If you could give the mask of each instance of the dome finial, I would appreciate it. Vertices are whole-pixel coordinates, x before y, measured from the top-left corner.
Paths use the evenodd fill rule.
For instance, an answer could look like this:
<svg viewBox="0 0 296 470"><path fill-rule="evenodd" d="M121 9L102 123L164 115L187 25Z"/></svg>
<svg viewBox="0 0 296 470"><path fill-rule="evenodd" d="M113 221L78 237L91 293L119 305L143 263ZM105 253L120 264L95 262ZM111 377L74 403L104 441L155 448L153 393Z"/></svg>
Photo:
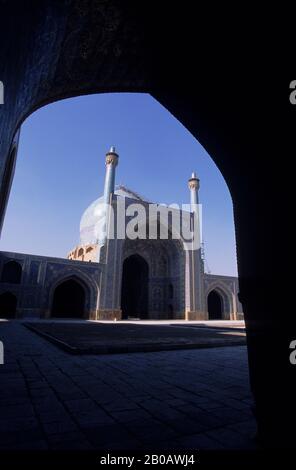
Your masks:
<svg viewBox="0 0 296 470"><path fill-rule="evenodd" d="M115 146L111 146L110 149L109 153L110 152L111 153L115 153Z"/></svg>

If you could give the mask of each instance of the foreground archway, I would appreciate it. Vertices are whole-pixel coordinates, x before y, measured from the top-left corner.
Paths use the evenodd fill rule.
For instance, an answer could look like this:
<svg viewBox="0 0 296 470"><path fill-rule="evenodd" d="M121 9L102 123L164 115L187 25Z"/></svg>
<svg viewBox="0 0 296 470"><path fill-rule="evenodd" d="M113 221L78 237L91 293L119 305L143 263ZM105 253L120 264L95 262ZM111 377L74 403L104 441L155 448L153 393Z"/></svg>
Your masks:
<svg viewBox="0 0 296 470"><path fill-rule="evenodd" d="M223 317L223 312L224 308L223 304L223 300L219 293L215 290L214 290L209 293L209 294L207 299L209 320L221 320Z"/></svg>
<svg viewBox="0 0 296 470"><path fill-rule="evenodd" d="M275 239L274 220L275 207L266 196L270 191L270 181L277 181L286 201L292 201L290 191L293 186L286 181L295 174L290 169L295 147L294 131L295 123L294 110L288 99L288 84L291 79L270 72L266 81L266 70L274 71L282 65L282 54L274 54L273 28L266 27L262 35L262 18L250 8L244 21L230 21L226 28L220 14L214 19L212 12L205 14L201 28L195 28L194 6L185 8L170 5L170 21L167 21L167 7L157 9L149 2L110 2L102 3L103 13L90 2L83 22L79 23L82 13L75 2L68 2L61 8L46 2L33 2L29 9L24 1L18 5L19 16L14 14L15 2L6 2L3 6L3 43L10 44L9 57L0 80L11 85L5 89L7 105L2 107L5 130L1 144L1 158L6 158L15 129L32 110L58 97L94 91L153 90L155 96L197 136L223 170L225 178L231 186L235 210L238 259L240 278L240 296L247 321L249 362L252 388L256 402L256 415L259 426L259 437L271 447L287 447L287 443L294 447L295 399L294 389L291 385L295 372L288 359L288 345L293 337L294 312L290 305L285 306L285 328L279 328L279 312L283 307L283 292L286 287L287 276L274 276L274 256ZM200 67L191 68L190 74L184 74L184 70L196 52L196 45L212 27L216 34L210 34L206 50L200 50ZM34 74L26 72L36 56L36 48L27 46L35 41L43 65ZM233 80L241 71L245 73L244 106L240 104L241 80ZM283 177L279 177L278 153L284 142L286 150L281 157ZM291 231L286 230L287 239L285 246L293 252L294 242ZM226 72L219 75L219 102L215 90L219 63ZM282 257L282 273L289 272L290 256ZM242 52L239 58L231 45L234 37ZM281 204L281 210L286 209L283 220L290 220L287 205ZM282 19L277 10L270 13L278 23ZM92 38L82 50L77 45L84 44L86 36ZM58 38L54 42L47 39L54 34ZM175 34L183 28L188 34ZM283 100L283 90L287 90L287 98ZM253 35L248 34L251 21ZM288 121L282 125L285 115ZM51 32L52 25L58 26Z"/></svg>
<svg viewBox="0 0 296 470"><path fill-rule="evenodd" d="M15 295L9 292L6 292L0 295L0 317L10 319L15 318L16 315L17 299Z"/></svg>
<svg viewBox="0 0 296 470"><path fill-rule="evenodd" d="M147 262L139 255L131 255L123 263L122 285L121 298L122 318L127 319L128 317L147 318L148 314L148 288L149 268Z"/></svg>
<svg viewBox="0 0 296 470"><path fill-rule="evenodd" d="M70 279L61 283L56 287L54 292L51 312L51 316L61 318L83 318L85 311L85 291L81 284L74 279Z"/></svg>

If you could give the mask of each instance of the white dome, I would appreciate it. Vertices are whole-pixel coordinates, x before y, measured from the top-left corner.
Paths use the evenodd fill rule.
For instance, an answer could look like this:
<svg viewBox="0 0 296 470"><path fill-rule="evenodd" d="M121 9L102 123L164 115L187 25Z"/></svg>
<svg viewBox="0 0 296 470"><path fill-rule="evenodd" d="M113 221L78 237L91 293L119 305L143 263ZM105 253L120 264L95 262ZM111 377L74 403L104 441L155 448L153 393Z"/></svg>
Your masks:
<svg viewBox="0 0 296 470"><path fill-rule="evenodd" d="M83 214L81 218L80 225L80 241L81 245L95 244L102 240L105 231L106 217L106 212L104 200L103 196L102 196L90 204ZM146 201L136 193L123 186L119 186L115 191L115 196L122 197L142 201Z"/></svg>

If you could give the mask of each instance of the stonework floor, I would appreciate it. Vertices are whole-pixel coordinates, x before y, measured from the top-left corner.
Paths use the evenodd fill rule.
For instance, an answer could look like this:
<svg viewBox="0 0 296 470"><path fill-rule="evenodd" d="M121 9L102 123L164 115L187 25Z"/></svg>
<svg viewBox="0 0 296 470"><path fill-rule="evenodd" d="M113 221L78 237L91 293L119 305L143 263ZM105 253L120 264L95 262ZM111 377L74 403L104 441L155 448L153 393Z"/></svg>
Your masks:
<svg viewBox="0 0 296 470"><path fill-rule="evenodd" d="M4 365L0 365L0 449L58 449L137 450L228 449L251 449L255 447L252 437L255 432L255 424L250 407L252 403L248 379L246 347L241 346L204 349L137 353L96 356L73 356L61 350L26 328L19 322L0 322L0 339L4 345Z"/></svg>
<svg viewBox="0 0 296 470"><path fill-rule="evenodd" d="M27 327L69 352L82 354L138 352L157 351L165 351L170 350L239 345L246 345L245 328L230 327L227 321L219 327L211 326L210 322L199 324L191 322L180 322L176 321L169 324L155 321L143 323L143 321L133 322L120 322L80 321L41 320L32 322L28 321L24 323Z"/></svg>

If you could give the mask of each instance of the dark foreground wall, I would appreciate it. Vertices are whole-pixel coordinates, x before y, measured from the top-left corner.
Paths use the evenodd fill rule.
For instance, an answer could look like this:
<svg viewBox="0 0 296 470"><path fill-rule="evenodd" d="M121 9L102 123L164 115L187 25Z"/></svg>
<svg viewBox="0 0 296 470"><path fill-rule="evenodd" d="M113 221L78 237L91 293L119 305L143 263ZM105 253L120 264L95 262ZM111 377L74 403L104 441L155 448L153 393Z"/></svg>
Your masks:
<svg viewBox="0 0 296 470"><path fill-rule="evenodd" d="M296 107L289 103L289 82L296 78L293 57L294 38L286 37L295 28L288 20L294 18L288 9L285 19L277 5L275 12L271 6L261 14L258 8L221 4L207 13L200 4L164 2L132 1L60 0L20 1L13 0L1 2L0 33L0 79L5 85L5 104L0 106L0 175L1 211L3 217L13 170L13 140L22 121L37 108L52 101L85 93L118 91L149 92L185 125L208 151L220 169L230 189L233 201L236 233L240 296L247 326L248 348L251 385L256 402L256 414L260 436L265 446L281 447L295 444L295 392L292 384L296 367L289 363L289 344L296 337L294 304L292 300L293 290L286 273L292 264L290 258L294 251L293 234L289 227L293 209L288 209L294 184L295 130Z"/></svg>

